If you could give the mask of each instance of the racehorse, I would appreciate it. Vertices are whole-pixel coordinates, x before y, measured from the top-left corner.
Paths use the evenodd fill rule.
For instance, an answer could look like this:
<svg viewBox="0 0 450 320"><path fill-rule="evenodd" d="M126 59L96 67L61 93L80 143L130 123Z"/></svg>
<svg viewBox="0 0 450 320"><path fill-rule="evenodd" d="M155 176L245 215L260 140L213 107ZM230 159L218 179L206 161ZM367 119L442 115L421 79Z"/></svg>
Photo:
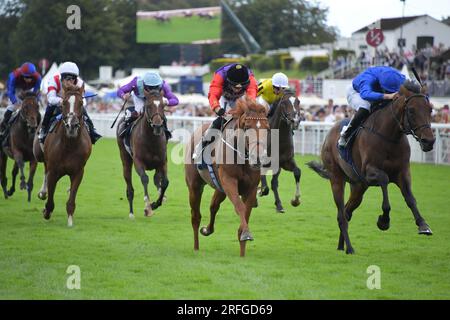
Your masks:
<svg viewBox="0 0 450 320"><path fill-rule="evenodd" d="M291 205L295 207L299 206L300 202L300 183L301 171L296 164L294 157L294 149L292 133L294 128L298 127L300 120L300 102L293 93L288 92L275 102L274 103L275 110L269 121L271 132L275 129L279 130L279 171L272 173L274 174L271 181L271 187L274 193L275 200L275 204L277 212L283 213L284 209L280 200L278 190L278 178L281 172L281 168L288 171L293 172L296 184L296 191L294 197L291 201ZM265 196L269 194L269 189L267 185L266 176L262 174L261 179L261 187L260 196Z"/></svg>
<svg viewBox="0 0 450 320"><path fill-rule="evenodd" d="M263 157L267 155L267 143L263 136L263 130L269 130L266 109L249 98L238 101L235 108L232 112L234 118L225 125L222 138L214 142L215 163L213 167L222 190L216 187L210 206L210 224L206 227L202 227L200 231L203 236L210 236L214 231L215 217L222 203L227 196L233 204L234 208L240 219L240 225L237 233L240 244L240 257L245 256L246 242L253 239L248 226L251 211L256 202L257 187L260 180L260 164L265 162ZM200 206L203 190L206 183L204 176L204 171L198 169L196 164L192 160L192 154L196 143L195 138L202 134L194 134L187 145L185 157L185 180L189 190L189 200L191 208L191 221L194 233L194 250L199 250L199 240L198 236L201 219ZM239 140L240 132L245 134L247 130L255 132L245 143L245 153L228 142L230 136L234 137L238 136L235 140ZM225 155L227 152L232 154L234 158L241 160L231 163L220 160L219 154ZM198 129L202 133L207 129L208 124Z"/></svg>
<svg viewBox="0 0 450 320"><path fill-rule="evenodd" d="M411 188L410 159L410 147L406 136L410 134L420 143L422 151L427 152L432 150L435 140L430 124L432 108L426 94L426 88L421 88L408 80L401 88L397 97L388 105L378 111L373 112L362 126L353 143L351 154L355 167L354 169L340 157L337 147L341 126L338 122L328 134L322 147L321 156L323 164L316 162L311 162L307 164L322 177L330 180L335 203L338 210L337 217L340 233L338 245L338 250L344 250L344 242L347 254L353 254L354 250L351 244L348 232L348 223L351 219L353 211L361 204L365 192L369 186L381 186L383 196L382 209L383 213L378 219L377 225L380 230L388 230L390 226L390 212L391 208L388 196L388 184L392 182L398 186L408 206L412 212L419 230L419 234L431 235L432 231L419 212ZM350 183L351 190L348 202L344 205L344 191L346 182Z"/></svg>
<svg viewBox="0 0 450 320"><path fill-rule="evenodd" d="M39 110L39 106L36 93L31 92L24 92L20 98L22 99L22 105L14 121L11 126L6 145L0 148L0 178L3 191L5 198L13 195L15 190L16 177L20 169L20 190L27 189L28 195L28 202L31 202L31 195L33 188L33 179L38 165L33 153L33 139L37 128L41 120L41 116ZM14 160L14 165L12 173L12 183L11 187L7 192L7 180L6 176L7 156ZM27 182L25 182L24 167L24 162L29 162L29 177Z"/></svg>
<svg viewBox="0 0 450 320"><path fill-rule="evenodd" d="M126 192L130 210L129 217L134 218L133 204L134 190L132 183L132 167L134 163L136 171L140 177L144 190L145 197L144 198L145 204L144 215L148 217L152 216L154 210L161 206L165 192L169 184L167 173L167 141L163 125L164 117L164 106L163 97L158 90L148 91L144 90L145 102L143 113L134 123L129 139L132 156L127 150L124 140L120 135L123 120L122 118L117 128L117 142L119 147L123 170L123 175L127 185ZM148 187L149 179L145 170L155 170L154 179L154 183L160 193L157 201L150 203L150 198L148 192Z"/></svg>
<svg viewBox="0 0 450 320"><path fill-rule="evenodd" d="M43 201L46 198L48 189L48 198L43 211L43 215L45 219L49 220L54 209L54 195L57 183L61 177L68 175L71 181L69 198L66 204L66 209L68 217L68 226L73 227L73 216L76 206L75 201L78 189L84 174L84 167L91 153L92 147L91 141L83 117L83 102L84 86L80 88L73 86L63 86L63 98L61 110L61 120L56 125L46 138L43 146L41 146L36 134L34 142L34 153L38 161L43 161L45 169L44 183L38 195Z"/></svg>

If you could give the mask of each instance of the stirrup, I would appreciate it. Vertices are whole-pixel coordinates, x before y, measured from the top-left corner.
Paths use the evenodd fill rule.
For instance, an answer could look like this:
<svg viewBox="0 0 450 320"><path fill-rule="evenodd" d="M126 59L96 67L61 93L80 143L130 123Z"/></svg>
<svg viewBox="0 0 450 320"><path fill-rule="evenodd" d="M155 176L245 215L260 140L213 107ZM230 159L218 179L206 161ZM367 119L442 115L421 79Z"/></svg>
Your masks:
<svg viewBox="0 0 450 320"><path fill-rule="evenodd" d="M347 139L346 139L342 136L341 135L338 141L338 146L344 148L346 147L348 142Z"/></svg>

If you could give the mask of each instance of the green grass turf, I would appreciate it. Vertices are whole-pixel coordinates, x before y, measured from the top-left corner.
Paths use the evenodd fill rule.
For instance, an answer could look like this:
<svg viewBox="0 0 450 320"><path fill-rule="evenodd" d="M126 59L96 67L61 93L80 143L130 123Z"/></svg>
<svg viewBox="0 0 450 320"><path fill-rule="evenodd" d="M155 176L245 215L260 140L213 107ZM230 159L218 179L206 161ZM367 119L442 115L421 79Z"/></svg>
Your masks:
<svg viewBox="0 0 450 320"><path fill-rule="evenodd" d="M138 43L191 43L194 41L220 39L221 27L221 19L218 17L210 20L198 17L197 15L189 18L181 17L174 17L168 22L161 22L154 19L137 19L137 30L136 39Z"/></svg>
<svg viewBox="0 0 450 320"><path fill-rule="evenodd" d="M256 240L247 244L247 257L240 259L236 231L240 222L227 199L216 217L216 232L208 238L200 237L200 252L194 252L187 187L184 183L184 166L170 163L168 199L152 218L143 217L143 192L140 182L134 173L136 219L128 219L128 207L117 146L113 139L102 139L93 148L78 195L73 228L68 229L65 208L67 197L68 178L61 180L57 187L55 211L50 221L44 221L41 212L43 204L36 195L42 181L42 164L38 170L31 204L26 202L26 191L18 191L10 200L0 199L0 299L450 299L450 213L448 195L450 167L416 164L412 166L413 188L420 210L434 232L432 237L419 236L410 211L395 186L389 187L392 210L390 231L382 232L377 229L376 220L381 211L381 189L370 188L361 207L355 212L349 231L357 255L349 256L336 250L338 237L335 208L328 182L306 168L305 163L315 157L296 157L302 172L302 204L297 208L290 207L289 201L294 193L294 180L290 173L281 173L280 190L286 214L275 214L272 195L259 199L260 207L253 210L249 226ZM66 289L68 265L78 265L81 269L81 290ZM381 267L381 290L369 290L366 285L370 264ZM211 189L207 187L204 194L202 226L208 223L208 211ZM155 189L152 184L151 197L155 198Z"/></svg>

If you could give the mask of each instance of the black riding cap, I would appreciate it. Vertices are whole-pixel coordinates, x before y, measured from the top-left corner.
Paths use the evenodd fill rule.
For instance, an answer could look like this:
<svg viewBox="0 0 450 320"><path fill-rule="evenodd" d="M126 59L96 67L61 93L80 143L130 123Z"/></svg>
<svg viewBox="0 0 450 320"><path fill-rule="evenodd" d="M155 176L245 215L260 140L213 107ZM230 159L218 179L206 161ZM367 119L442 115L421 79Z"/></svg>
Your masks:
<svg viewBox="0 0 450 320"><path fill-rule="evenodd" d="M236 64L229 69L227 73L227 80L231 85L235 86L239 85L244 86L248 84L249 82L249 72L248 68L243 65L239 64Z"/></svg>

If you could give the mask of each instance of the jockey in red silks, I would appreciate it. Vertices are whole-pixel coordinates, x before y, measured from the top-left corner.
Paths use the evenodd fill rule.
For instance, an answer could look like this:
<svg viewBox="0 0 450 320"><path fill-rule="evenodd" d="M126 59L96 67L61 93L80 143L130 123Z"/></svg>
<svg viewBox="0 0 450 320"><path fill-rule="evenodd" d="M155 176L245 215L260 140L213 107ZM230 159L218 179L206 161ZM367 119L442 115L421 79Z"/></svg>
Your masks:
<svg viewBox="0 0 450 320"><path fill-rule="evenodd" d="M17 94L24 91L31 91L31 90L35 93L39 93L42 78L40 74L36 71L36 67L31 62L26 62L9 74L7 85L7 94L9 98L11 103L7 107L1 124L0 125L0 138L2 138L6 130L9 121L13 112L19 108L21 104L21 100L17 98Z"/></svg>
<svg viewBox="0 0 450 320"><path fill-rule="evenodd" d="M129 83L119 88L116 95L121 98L126 102L132 94L133 105L128 107L125 112L125 126L128 127L138 116L142 112L145 102L145 96L144 91L149 92L156 90L163 96L163 101L165 106L172 107L178 105L179 101L177 97L172 92L169 84L161 78L158 72L148 72L142 77L136 77ZM163 123L167 140L171 139L171 133L167 127L167 121L164 116ZM126 131L122 130L121 135Z"/></svg>
<svg viewBox="0 0 450 320"><path fill-rule="evenodd" d="M258 90L257 82L251 70L242 64L234 63L223 66L216 71L210 85L210 89L208 95L211 110L218 115L218 116L204 134L205 135L200 146L201 150L195 150L192 158L197 158L203 149L211 142L208 138L210 131L220 129L224 123L224 118L222 117L227 111L227 109L232 109L235 107L236 101L245 95L253 99L256 99Z"/></svg>
<svg viewBox="0 0 450 320"><path fill-rule="evenodd" d="M80 88L83 86L83 81L79 76L79 68L74 62L65 62L59 66L59 73L50 79L48 85L47 99L48 103L44 116L38 137L40 142L43 143L48 132L51 118L57 108L61 106L63 100L62 95L62 85L74 85ZM83 108L83 115L88 126L88 129L92 144L102 137L96 132L92 121L87 113L86 108Z"/></svg>

